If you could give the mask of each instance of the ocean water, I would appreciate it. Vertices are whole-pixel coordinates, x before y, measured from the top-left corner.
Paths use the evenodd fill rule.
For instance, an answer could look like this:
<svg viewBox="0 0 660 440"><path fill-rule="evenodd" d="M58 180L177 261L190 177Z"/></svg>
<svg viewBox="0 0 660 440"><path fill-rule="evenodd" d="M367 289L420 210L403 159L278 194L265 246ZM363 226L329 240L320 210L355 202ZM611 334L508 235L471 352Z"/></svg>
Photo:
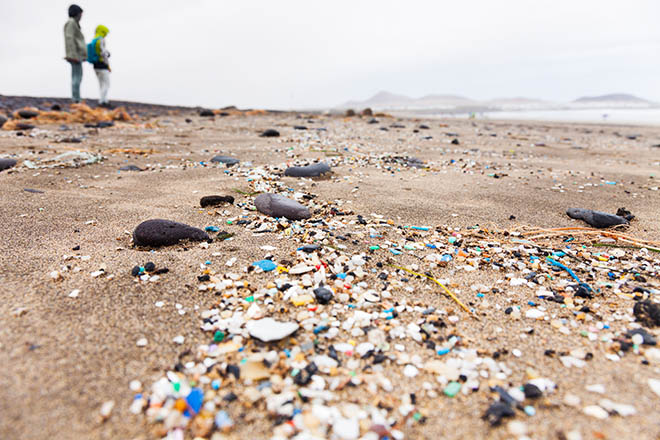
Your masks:
<svg viewBox="0 0 660 440"><path fill-rule="evenodd" d="M475 118L479 120L509 120L542 121L619 124L642 125L660 125L660 108L640 109L610 108L612 109L577 109L555 110L533 110L507 111L476 113ZM445 115L442 117L453 117L466 118L470 116L466 114L454 115Z"/></svg>

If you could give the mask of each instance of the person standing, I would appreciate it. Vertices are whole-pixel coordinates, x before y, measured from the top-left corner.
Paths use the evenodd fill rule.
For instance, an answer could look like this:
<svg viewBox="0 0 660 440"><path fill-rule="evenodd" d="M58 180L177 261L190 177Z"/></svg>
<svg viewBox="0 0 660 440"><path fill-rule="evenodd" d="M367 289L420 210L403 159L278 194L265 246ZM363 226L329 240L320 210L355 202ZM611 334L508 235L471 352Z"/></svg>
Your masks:
<svg viewBox="0 0 660 440"><path fill-rule="evenodd" d="M95 37L89 45L87 49L88 57L88 61L93 64L95 72L99 82L100 96L99 104L103 107L111 107L107 97L110 84L110 74L111 70L109 64L110 53L107 49L106 44L106 37L110 31L105 25L98 25L95 31Z"/></svg>
<svg viewBox="0 0 660 440"><path fill-rule="evenodd" d="M72 99L74 103L79 103L81 99L80 96L80 87L83 72L82 67L82 63L87 57L87 52L84 38L80 26L80 22L83 11L81 7L75 4L71 4L68 10L69 19L64 26L65 50L65 60L70 63L72 70Z"/></svg>

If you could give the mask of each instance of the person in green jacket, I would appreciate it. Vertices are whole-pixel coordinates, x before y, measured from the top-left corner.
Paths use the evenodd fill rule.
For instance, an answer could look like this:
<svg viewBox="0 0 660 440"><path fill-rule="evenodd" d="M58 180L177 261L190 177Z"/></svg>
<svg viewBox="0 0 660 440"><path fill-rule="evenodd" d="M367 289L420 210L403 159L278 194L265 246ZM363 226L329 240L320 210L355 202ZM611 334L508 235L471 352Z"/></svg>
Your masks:
<svg viewBox="0 0 660 440"><path fill-rule="evenodd" d="M65 50L65 60L70 63L72 70L72 100L76 103L80 102L80 86L82 79L82 64L87 58L87 51L84 37L81 30L79 23L81 19L83 11L81 7L75 4L71 4L68 10L69 19L64 26Z"/></svg>

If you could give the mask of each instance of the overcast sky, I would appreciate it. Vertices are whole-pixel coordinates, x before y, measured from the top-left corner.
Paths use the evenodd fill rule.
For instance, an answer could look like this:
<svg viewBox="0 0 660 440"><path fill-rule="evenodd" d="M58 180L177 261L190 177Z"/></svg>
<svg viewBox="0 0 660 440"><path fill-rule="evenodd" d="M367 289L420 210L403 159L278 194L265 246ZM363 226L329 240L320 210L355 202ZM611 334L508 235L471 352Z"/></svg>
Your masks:
<svg viewBox="0 0 660 440"><path fill-rule="evenodd" d="M567 102L580 96L624 92L660 102L660 0L527 0L329 1L245 0L232 2L216 0L82 0L78 3L84 10L81 29L89 42L98 23L110 28L107 44L112 54L110 99L126 99L169 104L274 108L332 107L351 99L365 99L381 90L417 97L434 93L459 94L476 99L521 96ZM70 96L70 67L64 60L63 26L67 18L68 0L0 0L0 94ZM90 64L85 65L82 97L98 98L98 84Z"/></svg>

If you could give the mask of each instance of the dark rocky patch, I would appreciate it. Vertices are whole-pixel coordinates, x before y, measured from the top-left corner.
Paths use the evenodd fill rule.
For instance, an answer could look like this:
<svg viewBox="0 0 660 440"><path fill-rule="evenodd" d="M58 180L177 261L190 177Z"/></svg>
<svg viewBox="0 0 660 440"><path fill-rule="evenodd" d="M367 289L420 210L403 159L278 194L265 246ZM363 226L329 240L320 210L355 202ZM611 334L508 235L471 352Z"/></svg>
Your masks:
<svg viewBox="0 0 660 440"><path fill-rule="evenodd" d="M119 168L120 171L143 171L145 170L135 165L126 165Z"/></svg>

